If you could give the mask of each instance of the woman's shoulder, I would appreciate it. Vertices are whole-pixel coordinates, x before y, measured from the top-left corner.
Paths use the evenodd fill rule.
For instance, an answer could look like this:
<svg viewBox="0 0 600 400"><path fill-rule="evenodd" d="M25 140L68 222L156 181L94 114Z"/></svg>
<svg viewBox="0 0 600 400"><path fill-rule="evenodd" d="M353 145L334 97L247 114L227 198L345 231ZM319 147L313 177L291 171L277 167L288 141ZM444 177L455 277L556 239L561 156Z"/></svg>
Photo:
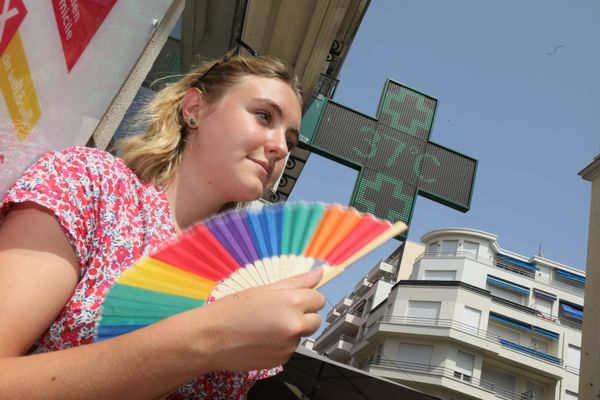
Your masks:
<svg viewBox="0 0 600 400"><path fill-rule="evenodd" d="M134 198L149 190L125 164L122 160L104 151L98 149L85 147L71 147L66 149L51 151L44 154L32 165L25 172L9 189L5 195L5 201L34 197L47 197L52 200L78 199L92 205L94 199L99 199L108 194L119 193L123 196Z"/></svg>
<svg viewBox="0 0 600 400"><path fill-rule="evenodd" d="M50 151L41 156L37 163L44 162L63 163L79 165L99 166L107 168L120 168L125 165L122 160L105 151L95 148L77 146L73 146L65 149Z"/></svg>
<svg viewBox="0 0 600 400"><path fill-rule="evenodd" d="M129 169L121 159L105 151L95 148L74 146L61 150L51 151L41 156L37 162L30 169L35 173L39 174L40 172L55 176L74 178L86 178L94 181L109 178L112 180L126 180L136 184L141 184L135 173Z"/></svg>

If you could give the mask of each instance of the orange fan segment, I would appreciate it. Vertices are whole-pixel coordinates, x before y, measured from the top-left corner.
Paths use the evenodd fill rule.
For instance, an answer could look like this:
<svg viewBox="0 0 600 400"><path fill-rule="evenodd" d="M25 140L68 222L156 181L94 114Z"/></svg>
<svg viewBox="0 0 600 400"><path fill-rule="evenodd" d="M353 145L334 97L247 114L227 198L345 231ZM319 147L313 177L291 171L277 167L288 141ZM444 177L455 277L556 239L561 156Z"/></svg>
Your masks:
<svg viewBox="0 0 600 400"><path fill-rule="evenodd" d="M343 217L346 210L339 205L335 204L327 208L304 254L308 257L317 258L321 251L333 234L339 223Z"/></svg>
<svg viewBox="0 0 600 400"><path fill-rule="evenodd" d="M353 230L357 227L361 219L365 218L365 215L360 213L359 211L353 208L348 208L343 214L337 225L318 253L315 257L319 259L324 259L342 242L350 235L352 235Z"/></svg>

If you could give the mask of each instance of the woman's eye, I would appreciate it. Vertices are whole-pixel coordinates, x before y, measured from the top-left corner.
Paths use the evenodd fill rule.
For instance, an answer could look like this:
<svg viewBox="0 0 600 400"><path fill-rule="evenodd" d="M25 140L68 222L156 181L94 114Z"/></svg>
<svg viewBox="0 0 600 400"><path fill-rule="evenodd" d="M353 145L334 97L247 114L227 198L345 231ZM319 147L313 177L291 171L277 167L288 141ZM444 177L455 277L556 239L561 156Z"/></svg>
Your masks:
<svg viewBox="0 0 600 400"><path fill-rule="evenodd" d="M269 122L271 121L271 115L269 112L265 111L257 111L256 114L259 118Z"/></svg>

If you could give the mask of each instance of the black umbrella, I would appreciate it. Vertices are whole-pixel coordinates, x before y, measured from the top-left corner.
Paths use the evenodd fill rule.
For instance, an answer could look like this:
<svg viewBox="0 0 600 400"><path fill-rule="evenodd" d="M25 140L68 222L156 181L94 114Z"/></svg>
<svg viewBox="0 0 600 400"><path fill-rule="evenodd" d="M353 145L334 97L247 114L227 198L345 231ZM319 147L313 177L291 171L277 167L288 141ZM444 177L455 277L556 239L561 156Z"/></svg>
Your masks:
<svg viewBox="0 0 600 400"><path fill-rule="evenodd" d="M289 385L299 389L306 397L312 400L365 400L388 399L427 400L438 399L411 388L329 359L319 355L303 347L299 346L291 358L284 366L284 371L273 377L258 382L249 394L248 399L252 400L259 399L263 400L276 399L283 400L300 398Z"/></svg>

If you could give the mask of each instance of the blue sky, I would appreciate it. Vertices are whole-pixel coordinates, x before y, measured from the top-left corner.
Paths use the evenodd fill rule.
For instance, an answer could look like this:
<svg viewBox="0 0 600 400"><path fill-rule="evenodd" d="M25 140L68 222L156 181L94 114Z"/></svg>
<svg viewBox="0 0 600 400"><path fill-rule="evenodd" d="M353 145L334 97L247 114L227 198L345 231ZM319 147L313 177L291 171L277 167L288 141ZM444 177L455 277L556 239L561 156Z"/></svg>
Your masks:
<svg viewBox="0 0 600 400"><path fill-rule="evenodd" d="M479 160L471 210L464 214L421 197L416 201L408 240L419 242L422 235L433 229L455 226L473 228L496 234L501 248L527 256L537 255L541 243L543 256L578 269L585 269L591 185L576 174L600 154L600 2L592 0L506 0L498 1L372 0L343 67L334 100L360 112L374 116L385 80L391 78L437 99L438 104L430 141ZM313 154L292 193L291 200L319 200L348 204L358 172ZM322 290L334 305L380 259L390 253L397 243L391 243L356 265Z"/></svg>

